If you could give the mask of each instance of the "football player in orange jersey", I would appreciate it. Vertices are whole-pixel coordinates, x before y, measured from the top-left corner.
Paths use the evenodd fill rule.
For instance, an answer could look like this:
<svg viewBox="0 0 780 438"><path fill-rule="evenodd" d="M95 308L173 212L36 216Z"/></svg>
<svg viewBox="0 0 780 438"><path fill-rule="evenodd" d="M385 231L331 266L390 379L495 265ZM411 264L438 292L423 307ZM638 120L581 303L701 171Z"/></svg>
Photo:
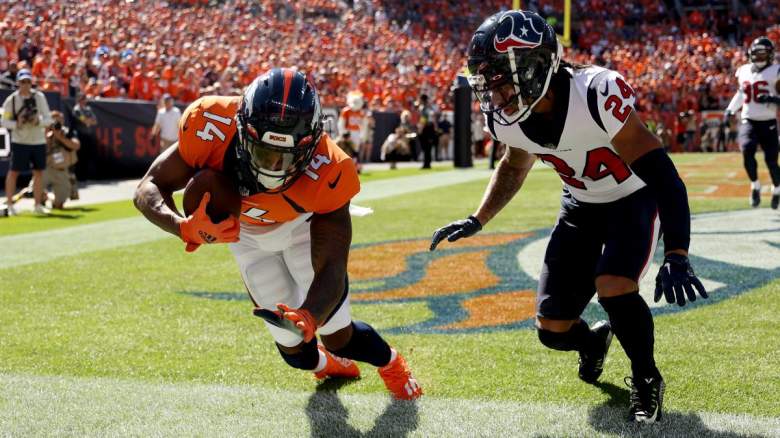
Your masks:
<svg viewBox="0 0 780 438"><path fill-rule="evenodd" d="M167 149L156 159L139 185L134 199L135 205L150 221L187 242L187 251L194 251L203 243L229 243L258 316L263 317L283 359L292 367L314 372L316 377L358 377L360 372L353 360L367 362L375 366L393 396L402 399L415 399L422 394L403 357L388 345L369 324L351 319L347 275L347 261L351 239L350 199L359 191L359 179L354 164L323 131L323 119L317 91L303 74L294 70L275 68L255 79L241 97L214 96L201 98L187 107L180 121L178 146ZM207 192L196 211L188 217L181 216L173 203L172 192L182 188L197 171L204 168L214 169L232 177L242 196L241 218L231 217L215 225L204 212L210 196Z"/></svg>

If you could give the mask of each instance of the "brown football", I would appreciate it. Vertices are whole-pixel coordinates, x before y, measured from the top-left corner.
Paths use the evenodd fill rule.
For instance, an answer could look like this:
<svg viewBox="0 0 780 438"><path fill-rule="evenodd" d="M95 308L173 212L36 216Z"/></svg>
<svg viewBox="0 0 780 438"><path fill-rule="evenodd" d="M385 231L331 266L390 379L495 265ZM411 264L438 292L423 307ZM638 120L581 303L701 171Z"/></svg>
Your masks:
<svg viewBox="0 0 780 438"><path fill-rule="evenodd" d="M182 203L185 215L189 216L196 210L206 192L211 193L211 197L206 209L208 215L214 223L223 222L230 214L239 217L241 210L241 197L237 188L227 176L219 172L209 169L204 169L195 174L185 186Z"/></svg>

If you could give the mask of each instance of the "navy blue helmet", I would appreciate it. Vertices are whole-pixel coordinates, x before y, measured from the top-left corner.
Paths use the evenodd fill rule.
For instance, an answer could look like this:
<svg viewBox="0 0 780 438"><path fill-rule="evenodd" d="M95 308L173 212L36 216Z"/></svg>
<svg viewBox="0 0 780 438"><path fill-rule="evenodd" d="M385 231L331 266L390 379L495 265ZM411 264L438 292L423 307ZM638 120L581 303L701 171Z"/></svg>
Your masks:
<svg viewBox="0 0 780 438"><path fill-rule="evenodd" d="M274 68L254 80L246 89L237 114L238 140L236 149L242 185L255 184L253 192L283 191L291 186L309 164L323 131L323 116L317 91L303 73L289 68Z"/></svg>

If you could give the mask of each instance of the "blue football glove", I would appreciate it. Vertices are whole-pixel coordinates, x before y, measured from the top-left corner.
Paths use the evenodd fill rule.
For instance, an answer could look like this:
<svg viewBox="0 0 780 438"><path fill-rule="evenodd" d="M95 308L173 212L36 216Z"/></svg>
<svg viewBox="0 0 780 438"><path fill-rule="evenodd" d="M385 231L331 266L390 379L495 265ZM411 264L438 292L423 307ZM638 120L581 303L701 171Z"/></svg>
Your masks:
<svg viewBox="0 0 780 438"><path fill-rule="evenodd" d="M449 242L453 242L461 238L472 236L482 229L482 225L478 219L473 216L470 216L466 219L453 222L444 227L438 229L434 232L430 247L430 251L435 250L438 244L446 237Z"/></svg>
<svg viewBox="0 0 780 438"><path fill-rule="evenodd" d="M672 253L665 256L663 264L656 278L656 283L654 301L658 302L663 294L669 304L676 302L679 306L684 306L686 302L685 295L691 302L696 300L695 289L703 299L709 297L702 283L696 276L689 262L688 257L680 254Z"/></svg>

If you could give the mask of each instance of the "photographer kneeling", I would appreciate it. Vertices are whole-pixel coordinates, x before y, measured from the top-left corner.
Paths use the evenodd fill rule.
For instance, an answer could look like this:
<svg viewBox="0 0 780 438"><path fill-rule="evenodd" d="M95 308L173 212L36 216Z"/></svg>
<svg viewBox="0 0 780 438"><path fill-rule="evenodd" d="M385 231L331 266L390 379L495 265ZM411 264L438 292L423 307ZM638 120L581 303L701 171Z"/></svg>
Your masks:
<svg viewBox="0 0 780 438"><path fill-rule="evenodd" d="M5 180L5 189L7 198L8 214L14 216L17 212L13 205L13 198L19 173L29 170L31 163L33 171L33 188L35 199L35 213L44 214L48 213L46 209L42 204L44 200L42 178L46 163L46 146L45 127L52 123L49 107L43 93L32 88L32 82L33 78L29 70L23 69L18 72L16 79L19 89L6 98L3 108L2 126L11 131L11 165Z"/></svg>
<svg viewBox="0 0 780 438"><path fill-rule="evenodd" d="M58 111L52 111L53 124L46 129L46 168L43 179L44 190L51 184L55 197L52 208L63 209L64 203L70 196L72 187L69 169L77 160L76 152L80 147L80 143L77 137L77 133L64 126L64 115Z"/></svg>
<svg viewBox="0 0 780 438"><path fill-rule="evenodd" d="M397 127L393 133L389 134L381 148L381 154L380 158L384 161L390 162L390 169L396 169L396 161L407 161L411 159L411 150L410 141L415 140L416 134L408 132L405 127L402 125Z"/></svg>

